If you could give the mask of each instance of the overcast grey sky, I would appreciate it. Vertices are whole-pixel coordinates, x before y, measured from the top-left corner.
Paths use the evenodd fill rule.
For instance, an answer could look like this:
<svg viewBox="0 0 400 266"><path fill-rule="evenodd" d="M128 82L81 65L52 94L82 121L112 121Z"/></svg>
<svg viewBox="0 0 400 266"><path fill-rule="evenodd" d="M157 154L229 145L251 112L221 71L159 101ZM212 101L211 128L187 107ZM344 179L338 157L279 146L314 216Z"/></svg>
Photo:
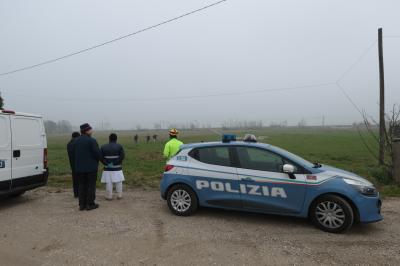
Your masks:
<svg viewBox="0 0 400 266"><path fill-rule="evenodd" d="M124 40L51 64L6 76L0 76L0 88L6 101L6 107L17 111L43 114L45 118L55 120L66 119L77 125L86 121L98 126L102 121L109 122L115 128L129 129L139 125L150 127L156 122L182 123L192 121L200 123L217 125L226 120L262 120L265 124L286 120L293 125L304 117L308 124L317 124L325 114L327 124L348 123L361 120L360 115L335 85L282 91L269 91L239 95L201 98L150 101L145 99L180 97L253 91L335 82L377 38L377 27L383 27L384 35L400 36L400 2L395 0L372 1L364 0L302 0L277 0L273 1L249 0L229 0L219 5L182 19ZM123 0L66 0L62 1L48 0L25 1L19 0L1 0L0 5L0 73L47 60L130 33L213 2L198 0L149 0L143 1ZM342 79L341 83L358 106L376 117L378 113L378 76L377 45ZM400 102L400 37L384 39L387 107Z"/></svg>

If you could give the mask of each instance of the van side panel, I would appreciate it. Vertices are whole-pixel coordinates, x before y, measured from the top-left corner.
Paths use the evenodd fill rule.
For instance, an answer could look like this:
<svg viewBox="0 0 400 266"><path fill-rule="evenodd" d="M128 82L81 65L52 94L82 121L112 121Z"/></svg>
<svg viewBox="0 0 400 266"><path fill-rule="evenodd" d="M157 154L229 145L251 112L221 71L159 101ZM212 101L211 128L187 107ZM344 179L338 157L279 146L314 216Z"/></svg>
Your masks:
<svg viewBox="0 0 400 266"><path fill-rule="evenodd" d="M30 186L40 183L46 182L44 175L43 176L44 170L43 160L44 154L44 148L46 148L46 139L42 119L37 117L20 116L11 116L12 148L12 180L11 182L13 190L23 187Z"/></svg>
<svg viewBox="0 0 400 266"><path fill-rule="evenodd" d="M11 169L12 165L11 154L11 136L10 123L10 119L9 115L0 115L0 194L8 192L10 190L11 182Z"/></svg>

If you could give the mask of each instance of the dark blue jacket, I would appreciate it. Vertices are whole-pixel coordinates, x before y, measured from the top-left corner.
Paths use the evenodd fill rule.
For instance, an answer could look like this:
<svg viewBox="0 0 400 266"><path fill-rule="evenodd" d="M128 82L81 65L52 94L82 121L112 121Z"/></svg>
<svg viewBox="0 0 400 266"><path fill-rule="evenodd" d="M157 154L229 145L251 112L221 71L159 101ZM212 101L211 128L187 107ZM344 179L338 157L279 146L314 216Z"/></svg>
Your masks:
<svg viewBox="0 0 400 266"><path fill-rule="evenodd" d="M102 160L105 165L104 168L105 171L117 171L122 170L122 161L123 161L125 157L125 153L123 147L119 144L115 142L111 142L108 144L106 144L101 147L101 150Z"/></svg>
<svg viewBox="0 0 400 266"><path fill-rule="evenodd" d="M93 138L86 135L82 135L76 139L73 143L72 148L72 152L73 158L72 158L74 169L76 173L88 173L97 172L98 170L99 161L101 160L101 155L99 147L97 141Z"/></svg>
<svg viewBox="0 0 400 266"><path fill-rule="evenodd" d="M75 163L73 159L73 145L76 139L71 139L67 145L67 151L69 160L72 173L76 172L75 171L74 163Z"/></svg>

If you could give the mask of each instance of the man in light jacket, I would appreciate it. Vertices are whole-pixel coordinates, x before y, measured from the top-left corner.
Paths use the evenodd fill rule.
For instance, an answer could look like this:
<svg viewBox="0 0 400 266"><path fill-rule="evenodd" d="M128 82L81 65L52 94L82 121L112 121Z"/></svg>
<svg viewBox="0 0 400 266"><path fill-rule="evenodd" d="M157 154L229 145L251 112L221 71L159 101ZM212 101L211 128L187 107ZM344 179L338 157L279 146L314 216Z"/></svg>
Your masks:
<svg viewBox="0 0 400 266"><path fill-rule="evenodd" d="M178 151L179 151L180 147L180 146L184 143L177 139L179 133L177 129L174 128L169 131L169 135L170 139L165 145L163 154L166 159L169 160L174 156L175 156Z"/></svg>

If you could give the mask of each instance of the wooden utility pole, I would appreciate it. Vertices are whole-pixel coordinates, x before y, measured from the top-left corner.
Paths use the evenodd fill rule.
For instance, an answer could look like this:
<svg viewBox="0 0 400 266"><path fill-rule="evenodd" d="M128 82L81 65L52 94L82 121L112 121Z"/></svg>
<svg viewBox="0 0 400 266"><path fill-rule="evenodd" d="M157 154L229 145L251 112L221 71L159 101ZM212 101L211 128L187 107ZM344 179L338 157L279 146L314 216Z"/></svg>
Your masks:
<svg viewBox="0 0 400 266"><path fill-rule="evenodd" d="M379 116L379 164L382 165L384 164L385 148L385 104L384 81L384 74L383 51L383 43L382 28L378 28L378 41L379 63L379 72L380 90L379 111L380 109Z"/></svg>
<svg viewBox="0 0 400 266"><path fill-rule="evenodd" d="M400 126L396 126L394 130L393 143L392 142L393 160L393 178L397 184L400 184Z"/></svg>

